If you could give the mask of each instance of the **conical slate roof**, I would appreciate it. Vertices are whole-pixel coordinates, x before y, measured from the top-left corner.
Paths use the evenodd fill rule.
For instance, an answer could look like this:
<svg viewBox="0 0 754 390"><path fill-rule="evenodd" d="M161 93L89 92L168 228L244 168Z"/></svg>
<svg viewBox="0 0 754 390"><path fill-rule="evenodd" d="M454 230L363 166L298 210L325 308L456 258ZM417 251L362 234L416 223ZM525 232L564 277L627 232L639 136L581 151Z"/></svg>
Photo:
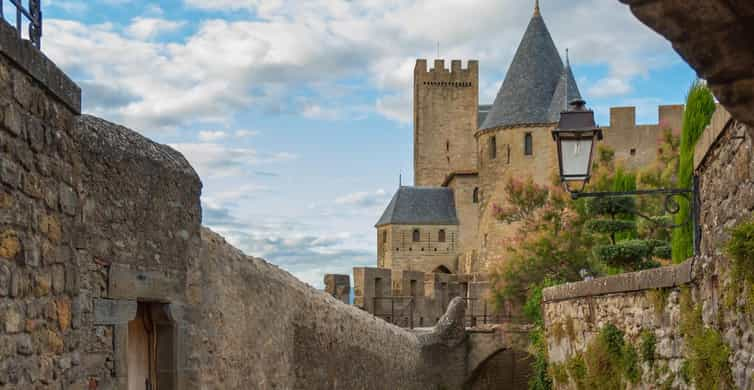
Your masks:
<svg viewBox="0 0 754 390"><path fill-rule="evenodd" d="M488 129L498 127L523 124L535 124L557 122L550 117L550 110L552 99L564 69L561 58L537 6L521 41L492 107L480 129Z"/></svg>
<svg viewBox="0 0 754 390"><path fill-rule="evenodd" d="M548 122L558 122L560 118L560 113L567 110L567 104L576 99L581 99L580 93L571 69L569 64L566 64L552 98L548 115ZM566 81L567 83L567 91L568 97L564 99L566 91Z"/></svg>
<svg viewBox="0 0 754 390"><path fill-rule="evenodd" d="M442 187L417 187L401 186L395 194L381 217L375 226L377 227L389 224L432 225L455 225L459 223L456 213L453 193L450 188Z"/></svg>

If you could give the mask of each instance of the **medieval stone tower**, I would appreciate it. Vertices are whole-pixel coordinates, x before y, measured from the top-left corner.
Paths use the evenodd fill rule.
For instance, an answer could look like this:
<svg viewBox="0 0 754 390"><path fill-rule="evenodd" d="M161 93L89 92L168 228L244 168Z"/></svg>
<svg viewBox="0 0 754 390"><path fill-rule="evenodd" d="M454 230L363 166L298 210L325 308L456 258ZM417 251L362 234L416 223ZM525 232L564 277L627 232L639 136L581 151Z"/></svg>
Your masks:
<svg viewBox="0 0 754 390"><path fill-rule="evenodd" d="M467 68L463 69L461 60L451 60L450 69L446 69L444 60L434 60L434 68L427 70L427 60L419 59L416 63L414 74L414 173L416 186L440 186L451 172L476 169L476 147L473 133L477 125L478 95L478 62L474 60L468 61Z"/></svg>
<svg viewBox="0 0 754 390"><path fill-rule="evenodd" d="M507 200L505 187L511 177L522 179L531 178L540 185L550 185L557 169L556 149L551 134L568 102L582 97L568 59L561 58L536 1L534 10L493 105L479 105L478 62L470 59L465 69L460 60L452 60L448 69L444 60L438 58L430 70L426 59L417 59L414 71L414 163L415 187L400 187L377 224L378 244L378 267L391 269L395 286L401 285L402 272L435 272L439 270L472 280L483 280L493 264L504 261L515 226L497 220L494 206L504 206ZM642 125L636 123L634 107L611 108L609 126L601 126L605 135L603 143L612 148L617 159L630 168L640 168L654 162L659 138L664 129L680 129L683 106L660 106L658 124Z"/></svg>

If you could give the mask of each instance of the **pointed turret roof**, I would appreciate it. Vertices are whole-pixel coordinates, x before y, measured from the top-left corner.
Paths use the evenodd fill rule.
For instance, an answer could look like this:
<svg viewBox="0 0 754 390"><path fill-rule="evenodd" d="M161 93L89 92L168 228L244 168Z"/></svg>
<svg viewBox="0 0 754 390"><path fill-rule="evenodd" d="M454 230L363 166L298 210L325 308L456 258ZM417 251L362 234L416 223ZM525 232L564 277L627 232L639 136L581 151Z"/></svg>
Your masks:
<svg viewBox="0 0 754 390"><path fill-rule="evenodd" d="M552 98L548 115L548 122L558 122L560 118L560 113L567 110L567 104L576 99L581 99L581 96L570 66L567 54L566 56L566 64ZM567 99L565 96L567 90Z"/></svg>
<svg viewBox="0 0 754 390"><path fill-rule="evenodd" d="M564 71L563 63L539 10L538 0L533 15L526 30L493 105L480 128L487 129L498 127L525 124L535 124L557 122L551 118L550 111L552 100ZM573 82L574 91L579 91ZM573 94L569 91L569 97Z"/></svg>

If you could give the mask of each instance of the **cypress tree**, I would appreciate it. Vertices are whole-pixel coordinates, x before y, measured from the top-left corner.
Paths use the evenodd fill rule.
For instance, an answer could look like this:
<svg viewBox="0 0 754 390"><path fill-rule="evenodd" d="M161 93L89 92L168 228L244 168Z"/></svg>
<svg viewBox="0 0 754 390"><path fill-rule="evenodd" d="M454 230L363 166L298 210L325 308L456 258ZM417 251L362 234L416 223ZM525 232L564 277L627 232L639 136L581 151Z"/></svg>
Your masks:
<svg viewBox="0 0 754 390"><path fill-rule="evenodd" d="M714 97L704 82L697 80L691 86L687 95L686 105L684 113L681 137L679 172L678 182L680 188L691 188L693 177L693 160L695 144L706 127L709 123L716 108ZM692 223L687 223L673 231L672 240L672 255L674 262L679 263L694 255ZM681 208L675 219L676 224L689 220L691 215L691 204L686 198L679 198Z"/></svg>

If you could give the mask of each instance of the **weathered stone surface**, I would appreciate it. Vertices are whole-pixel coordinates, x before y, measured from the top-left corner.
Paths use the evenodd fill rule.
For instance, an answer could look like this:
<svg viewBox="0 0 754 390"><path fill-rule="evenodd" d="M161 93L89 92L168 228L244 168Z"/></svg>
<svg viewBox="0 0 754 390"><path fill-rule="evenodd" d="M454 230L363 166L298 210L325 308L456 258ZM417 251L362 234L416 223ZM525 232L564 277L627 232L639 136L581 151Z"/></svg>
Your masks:
<svg viewBox="0 0 754 390"><path fill-rule="evenodd" d="M154 298L156 299L179 296L181 288L179 276L173 273L161 271L135 271L125 267L117 265L113 265L110 270L109 281L109 296L115 298L127 299L148 298Z"/></svg>
<svg viewBox="0 0 754 390"><path fill-rule="evenodd" d="M18 333L23 331L23 314L20 310L16 305L9 305L4 307L3 313L2 315L4 327L5 332L10 334L14 333Z"/></svg>
<svg viewBox="0 0 754 390"><path fill-rule="evenodd" d="M623 274L586 281L570 283L551 287L543 290L543 300L546 302L591 296L666 288L676 287L688 283L692 280L692 268L693 260L688 260L682 264Z"/></svg>
<svg viewBox="0 0 754 390"><path fill-rule="evenodd" d="M111 325L126 324L135 318L137 310L137 302L133 300L94 299L94 324Z"/></svg>

